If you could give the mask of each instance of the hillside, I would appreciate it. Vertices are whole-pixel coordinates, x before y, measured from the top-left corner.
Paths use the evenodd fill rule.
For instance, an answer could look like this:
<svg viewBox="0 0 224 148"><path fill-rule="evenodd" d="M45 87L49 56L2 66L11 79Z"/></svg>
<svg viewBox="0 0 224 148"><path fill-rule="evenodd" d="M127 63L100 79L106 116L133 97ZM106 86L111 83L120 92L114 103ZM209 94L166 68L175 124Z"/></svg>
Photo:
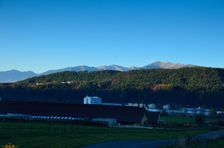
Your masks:
<svg viewBox="0 0 224 148"><path fill-rule="evenodd" d="M126 103L131 102L165 104L167 103L175 105L186 106L196 106L219 107L223 107L224 103L224 69L195 67L193 68L169 69L137 70L124 72L114 71L79 72L64 72L38 77L31 78L17 83L9 84L2 84L0 87L0 97L7 99L19 100L40 101L67 102L78 103L82 103L82 98L86 95L97 95L103 98L103 101L110 102L117 102Z"/></svg>

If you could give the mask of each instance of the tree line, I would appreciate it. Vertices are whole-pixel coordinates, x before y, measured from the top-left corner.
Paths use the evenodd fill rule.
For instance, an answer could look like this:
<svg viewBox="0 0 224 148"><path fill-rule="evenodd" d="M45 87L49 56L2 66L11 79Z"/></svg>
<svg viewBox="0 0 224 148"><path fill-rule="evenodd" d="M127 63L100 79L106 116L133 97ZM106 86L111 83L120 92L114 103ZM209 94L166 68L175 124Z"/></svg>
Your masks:
<svg viewBox="0 0 224 148"><path fill-rule="evenodd" d="M96 95L102 97L104 102L129 103L129 102L136 103L145 103L168 104L183 106L190 106L194 107L198 106L215 107L223 107L224 103L224 69L197 67L191 67L193 68L170 69L137 70L130 71L126 72L112 71L80 72L67 72L57 73L49 75L31 78L20 82L8 84L0 84L0 97L5 98L5 100L18 100L41 101L65 102L78 103L82 103L82 99L87 95Z"/></svg>

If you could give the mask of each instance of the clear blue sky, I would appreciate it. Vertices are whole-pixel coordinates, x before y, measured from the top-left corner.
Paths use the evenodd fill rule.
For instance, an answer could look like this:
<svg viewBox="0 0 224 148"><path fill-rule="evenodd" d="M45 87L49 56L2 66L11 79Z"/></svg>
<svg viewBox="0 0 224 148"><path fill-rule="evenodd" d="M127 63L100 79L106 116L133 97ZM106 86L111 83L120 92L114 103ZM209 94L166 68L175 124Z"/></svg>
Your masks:
<svg viewBox="0 0 224 148"><path fill-rule="evenodd" d="M12 69L24 70L32 70L36 72L42 72L49 69L54 69L80 65L98 66L103 65L117 64L125 66L142 66L155 61L167 61L205 66L224 67L224 0L119 0L63 0L59 1L55 0L0 0L0 71Z"/></svg>

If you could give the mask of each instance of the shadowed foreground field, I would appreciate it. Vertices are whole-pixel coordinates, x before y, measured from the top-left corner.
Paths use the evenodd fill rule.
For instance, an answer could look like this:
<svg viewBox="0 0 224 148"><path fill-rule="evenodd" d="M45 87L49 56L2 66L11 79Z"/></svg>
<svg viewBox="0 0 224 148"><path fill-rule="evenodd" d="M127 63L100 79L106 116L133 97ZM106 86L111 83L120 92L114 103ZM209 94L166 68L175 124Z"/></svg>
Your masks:
<svg viewBox="0 0 224 148"><path fill-rule="evenodd" d="M224 146L224 136L223 138L217 139L216 140L204 141L200 143L193 145L192 148L203 148L201 147L206 148L223 148Z"/></svg>
<svg viewBox="0 0 224 148"><path fill-rule="evenodd" d="M158 130L136 129L130 129L112 128L100 127L86 126L82 126L67 124L61 124L29 122L0 122L0 147L8 143L12 143L16 145L16 147L23 148L39 148L39 147L43 148L47 147L58 148L70 148L68 147L76 148L91 144L108 141L121 140L147 140L170 139L184 137L204 133L209 131L208 129L192 130L187 129L179 130Z"/></svg>
<svg viewBox="0 0 224 148"><path fill-rule="evenodd" d="M196 121L196 117L194 116L184 116L178 115L180 116L161 116L160 120L171 125L184 124L197 124ZM217 121L217 118L213 118L204 116L203 119L204 117L204 123L209 123L213 124L217 123L218 119Z"/></svg>

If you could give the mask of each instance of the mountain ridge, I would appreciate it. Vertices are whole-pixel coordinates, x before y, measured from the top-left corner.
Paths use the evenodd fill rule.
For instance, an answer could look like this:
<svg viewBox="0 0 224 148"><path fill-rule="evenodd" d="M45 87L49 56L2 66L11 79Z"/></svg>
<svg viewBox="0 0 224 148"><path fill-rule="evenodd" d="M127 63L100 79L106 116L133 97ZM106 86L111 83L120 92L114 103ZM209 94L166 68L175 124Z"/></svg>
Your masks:
<svg viewBox="0 0 224 148"><path fill-rule="evenodd" d="M16 70L12 69L14 70L4 71L0 72L0 83L2 83L15 82L19 80L23 80L31 77L37 76L37 74L31 71L22 71L24 72Z"/></svg>
<svg viewBox="0 0 224 148"><path fill-rule="evenodd" d="M41 73L36 73L32 71L21 71L13 69L12 70L4 71L0 72L0 83L8 83L15 82L27 79L33 77L38 76L47 75L60 72L71 71L77 72L84 71L90 71L88 72L97 71L109 70L120 71L126 71L144 69L177 69L187 67L194 67L194 65L186 64L175 63L169 62L164 62L158 61L141 67L139 67L134 66L128 67L117 65L105 65L96 67L84 65L77 66L71 67L62 68L62 69L49 70L45 72Z"/></svg>

